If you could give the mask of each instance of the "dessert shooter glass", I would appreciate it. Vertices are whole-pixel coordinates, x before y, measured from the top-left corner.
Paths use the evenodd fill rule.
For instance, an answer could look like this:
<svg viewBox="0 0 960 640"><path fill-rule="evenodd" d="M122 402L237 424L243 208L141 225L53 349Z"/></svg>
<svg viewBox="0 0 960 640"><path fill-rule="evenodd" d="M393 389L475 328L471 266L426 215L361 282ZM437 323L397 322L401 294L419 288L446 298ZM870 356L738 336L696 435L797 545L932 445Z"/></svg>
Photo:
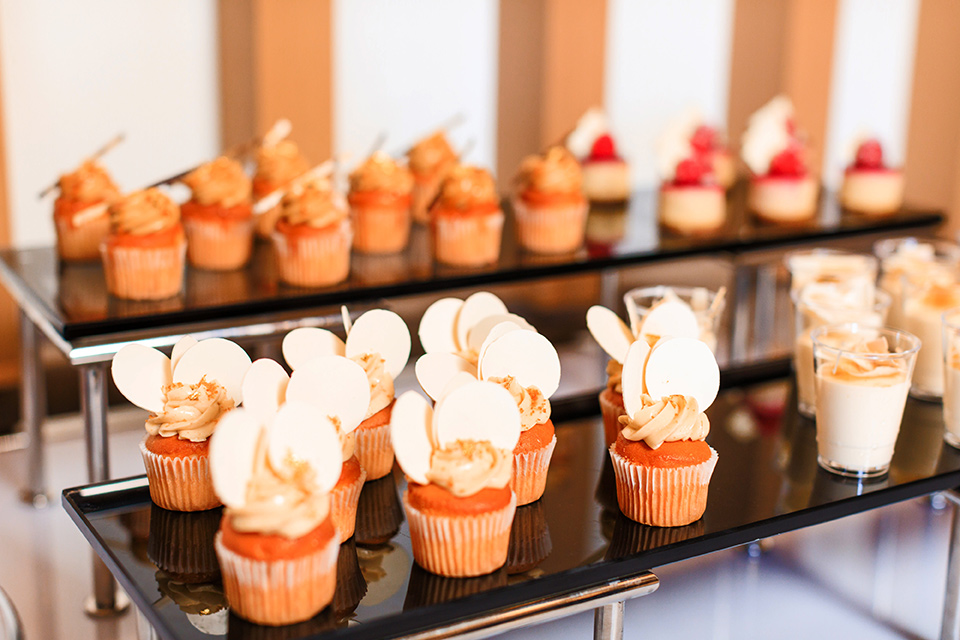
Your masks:
<svg viewBox="0 0 960 640"><path fill-rule="evenodd" d="M943 438L949 444L954 447L960 448L960 307L946 312L942 315L942 347L944 362L944 379L943 412L945 429Z"/></svg>
<svg viewBox="0 0 960 640"><path fill-rule="evenodd" d="M891 297L883 292L877 291L872 305L850 306L851 305L820 303L804 299L801 292L792 296L794 302L796 335L795 334L794 367L797 378L798 412L809 418L814 418L816 411L816 391L812 334L814 330L822 326L852 322L871 327L883 327L891 304Z"/></svg>
<svg viewBox="0 0 960 640"><path fill-rule="evenodd" d="M868 327L855 323L819 327L812 334L816 372L816 427L819 465L828 471L850 477L878 477L888 472L899 430L920 342L917 337L899 330ZM855 343L886 338L887 351L861 351L850 348Z"/></svg>
<svg viewBox="0 0 960 640"><path fill-rule="evenodd" d="M942 345L942 316L944 312L960 305L960 283L956 279L956 274L952 274L944 280L929 274L925 280L917 283L904 279L902 300L903 328L918 337L922 344L918 355L910 393L915 398L930 401L938 401L942 398L944 390L944 379Z"/></svg>
<svg viewBox="0 0 960 640"><path fill-rule="evenodd" d="M871 291L875 286L878 268L878 261L874 256L830 249L814 249L790 252L784 258L784 263L791 275L791 294L794 294L811 282L845 282L852 286L863 286L865 291Z"/></svg>
<svg viewBox="0 0 960 640"><path fill-rule="evenodd" d="M688 304L696 315L700 329L700 339L710 347L711 351L716 352L719 327L725 304L725 297L717 296L719 292L702 287L674 287L661 285L633 289L626 292L623 297L628 313L631 328L635 334L651 308L672 293L680 300Z"/></svg>
<svg viewBox="0 0 960 640"><path fill-rule="evenodd" d="M903 300L904 290L911 282L915 287L931 277L944 278L960 270L960 245L946 241L908 236L877 241L873 246L873 252L880 261L880 272L879 287L891 296L892 302L888 316L887 325L894 328L905 328L903 313Z"/></svg>

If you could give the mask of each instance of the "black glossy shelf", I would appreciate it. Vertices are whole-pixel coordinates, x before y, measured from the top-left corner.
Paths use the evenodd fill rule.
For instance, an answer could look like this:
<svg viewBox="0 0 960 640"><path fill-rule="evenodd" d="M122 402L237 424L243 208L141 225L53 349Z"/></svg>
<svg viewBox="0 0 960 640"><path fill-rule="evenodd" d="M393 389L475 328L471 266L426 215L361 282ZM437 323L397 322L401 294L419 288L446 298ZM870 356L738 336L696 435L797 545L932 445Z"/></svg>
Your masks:
<svg viewBox="0 0 960 640"><path fill-rule="evenodd" d="M252 317L395 297L579 273L718 252L742 252L798 243L811 243L864 234L905 232L932 228L942 222L942 214L932 211L904 211L890 217L877 219L840 212L833 198L824 196L816 221L804 226L777 226L761 224L745 212L743 186L730 193L727 226L711 236L692 238L661 234L657 222L655 192L636 193L627 207L595 209L589 213L586 247L571 255L540 256L522 251L515 242L513 219L507 219L500 261L495 265L478 269L453 268L433 262L428 230L415 225L407 251L393 256L353 255L349 280L338 286L314 289L292 287L279 283L270 245L259 243L249 267L234 272L218 273L187 269L184 291L178 297L156 302L125 301L108 296L100 264L59 264L54 248L0 252L0 276L22 307L29 307L44 318L64 340L91 339L127 331L150 330L201 322L236 323Z"/></svg>
<svg viewBox="0 0 960 640"><path fill-rule="evenodd" d="M790 379L782 378L772 382L725 389L708 412L712 424L708 442L720 453L704 518L693 524L675 529L648 527L626 520L617 509L612 468L604 447L600 417L563 419L579 407L558 403L555 413L558 440L543 499L518 511L507 568L480 578L446 580L414 567L406 524L384 545L345 544L342 550L336 603L305 624L279 628L257 627L229 615L226 637L243 639L346 638L389 638L432 629L635 575L652 568L960 485L960 451L944 444L941 405L908 400L890 474L873 482L859 482L830 475L816 465L815 423L797 416ZM143 477L66 490L62 499L67 512L164 640L197 640L210 637L195 628L177 602L189 609L183 586L175 587L150 558L164 562L164 549L205 548L218 522L218 511L180 515L152 506ZM357 521L361 537L375 527L392 528L404 480L399 473L364 487ZM215 581L203 587L209 595L218 593Z"/></svg>

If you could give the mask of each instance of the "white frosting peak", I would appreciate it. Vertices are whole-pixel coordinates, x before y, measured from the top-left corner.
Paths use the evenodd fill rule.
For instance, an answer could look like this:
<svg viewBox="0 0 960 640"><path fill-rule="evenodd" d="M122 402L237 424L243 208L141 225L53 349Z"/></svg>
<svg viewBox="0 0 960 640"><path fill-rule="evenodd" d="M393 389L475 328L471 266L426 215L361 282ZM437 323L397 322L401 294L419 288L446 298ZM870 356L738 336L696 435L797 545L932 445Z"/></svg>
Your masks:
<svg viewBox="0 0 960 640"><path fill-rule="evenodd" d="M565 144L572 154L579 159L587 157L590 153L594 142L601 136L609 132L609 121L604 111L598 107L591 107L579 118L575 127L567 136Z"/></svg>
<svg viewBox="0 0 960 640"><path fill-rule="evenodd" d="M747 129L743 136L741 154L743 159L754 174L761 175L768 173L771 160L788 146L791 140L791 136L788 130L788 122L793 118L794 110L792 103L787 97L781 95L774 98L750 117Z"/></svg>

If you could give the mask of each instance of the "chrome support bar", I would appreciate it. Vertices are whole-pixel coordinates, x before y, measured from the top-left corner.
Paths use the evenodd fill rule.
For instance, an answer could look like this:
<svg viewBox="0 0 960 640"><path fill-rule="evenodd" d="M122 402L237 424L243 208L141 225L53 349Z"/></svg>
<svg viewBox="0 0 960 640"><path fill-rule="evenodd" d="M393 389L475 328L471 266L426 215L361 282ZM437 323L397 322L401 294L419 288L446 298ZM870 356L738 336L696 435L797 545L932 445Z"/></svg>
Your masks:
<svg viewBox="0 0 960 640"><path fill-rule="evenodd" d="M46 414L46 397L40 349L42 344L40 331L28 316L20 311L21 365L20 405L23 430L27 439L27 481L20 494L21 500L38 508L44 507L49 503L45 490L44 446L42 429Z"/></svg>
<svg viewBox="0 0 960 640"><path fill-rule="evenodd" d="M960 640L960 493L954 488L942 494L953 506L950 541L948 552L948 560L945 590L944 609L940 636L940 640Z"/></svg>
<svg viewBox="0 0 960 640"><path fill-rule="evenodd" d="M621 640L623 636L623 628L625 603L621 600L596 609L594 616L594 640Z"/></svg>
<svg viewBox="0 0 960 640"><path fill-rule="evenodd" d="M18 615L17 611L8 595L0 588L0 632L5 640L23 640L22 624Z"/></svg>

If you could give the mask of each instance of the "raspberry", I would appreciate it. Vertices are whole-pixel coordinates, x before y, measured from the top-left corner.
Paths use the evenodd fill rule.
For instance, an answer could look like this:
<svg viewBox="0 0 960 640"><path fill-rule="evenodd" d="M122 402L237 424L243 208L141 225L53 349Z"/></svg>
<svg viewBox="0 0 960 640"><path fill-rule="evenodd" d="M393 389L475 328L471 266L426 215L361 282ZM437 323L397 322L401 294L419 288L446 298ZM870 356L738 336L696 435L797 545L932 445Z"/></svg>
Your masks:
<svg viewBox="0 0 960 640"><path fill-rule="evenodd" d="M674 183L678 185L696 185L700 183L705 173L705 166L698 160L694 158L689 158L683 160L678 163L675 170Z"/></svg>
<svg viewBox="0 0 960 640"><path fill-rule="evenodd" d="M769 171L770 176L795 177L800 177L804 175L806 171L801 149L797 147L789 147L776 155L771 161Z"/></svg>
<svg viewBox="0 0 960 640"><path fill-rule="evenodd" d="M704 153L710 152L716 145L717 133L713 128L705 125L700 125L694 132L690 139L690 144L697 152Z"/></svg>
<svg viewBox="0 0 960 640"><path fill-rule="evenodd" d="M591 149L590 157L594 159L615 159L617 156L615 146L612 137L605 133L596 139Z"/></svg>
<svg viewBox="0 0 960 640"><path fill-rule="evenodd" d="M884 167L882 147L879 141L875 139L869 139L860 144L856 153L855 165L857 168L872 169L878 169Z"/></svg>

